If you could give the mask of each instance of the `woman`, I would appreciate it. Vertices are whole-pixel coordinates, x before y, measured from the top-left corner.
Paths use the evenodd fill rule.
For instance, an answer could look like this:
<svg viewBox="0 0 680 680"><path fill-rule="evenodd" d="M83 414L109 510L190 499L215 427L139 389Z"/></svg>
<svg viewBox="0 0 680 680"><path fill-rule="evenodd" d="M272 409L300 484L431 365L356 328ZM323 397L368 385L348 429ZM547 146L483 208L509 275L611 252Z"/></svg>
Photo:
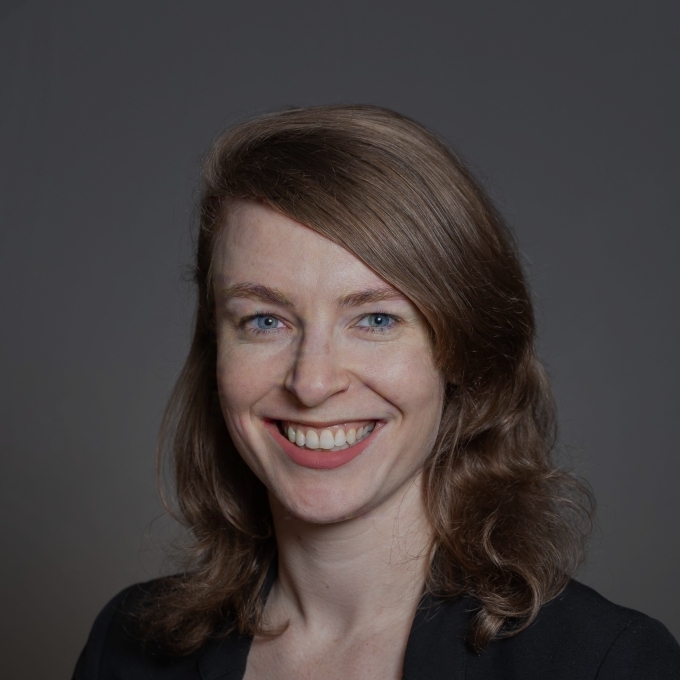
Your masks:
<svg viewBox="0 0 680 680"><path fill-rule="evenodd" d="M191 562L182 574L124 590L100 614L75 671L75 678L410 678L680 678L680 648L660 622L612 604L571 578L581 560L591 520L591 499L578 481L551 461L555 423L550 388L535 354L533 309L512 238L488 198L453 154L432 133L396 113L369 106L334 106L282 111L235 126L218 140L206 161L195 272L199 298L193 344L167 412L164 433L172 432L178 513L192 534Z"/></svg>

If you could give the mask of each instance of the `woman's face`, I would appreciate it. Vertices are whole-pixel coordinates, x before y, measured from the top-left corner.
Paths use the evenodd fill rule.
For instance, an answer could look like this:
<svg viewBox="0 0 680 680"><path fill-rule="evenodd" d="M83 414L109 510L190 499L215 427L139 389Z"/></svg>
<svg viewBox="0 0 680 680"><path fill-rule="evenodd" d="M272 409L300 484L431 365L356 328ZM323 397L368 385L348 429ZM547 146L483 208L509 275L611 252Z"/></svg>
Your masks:
<svg viewBox="0 0 680 680"><path fill-rule="evenodd" d="M298 518L317 523L338 521L366 513L386 502L416 478L436 439L442 409L443 381L433 362L426 321L411 301L346 250L305 226L258 204L242 203L231 213L227 229L215 255L214 270L218 354L217 375L221 405L230 434L242 457L281 505Z"/></svg>

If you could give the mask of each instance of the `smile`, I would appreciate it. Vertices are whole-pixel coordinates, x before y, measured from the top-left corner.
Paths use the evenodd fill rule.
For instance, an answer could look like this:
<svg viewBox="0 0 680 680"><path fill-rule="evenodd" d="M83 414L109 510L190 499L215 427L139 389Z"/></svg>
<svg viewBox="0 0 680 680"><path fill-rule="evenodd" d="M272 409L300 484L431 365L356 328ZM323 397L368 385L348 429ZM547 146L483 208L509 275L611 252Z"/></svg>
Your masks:
<svg viewBox="0 0 680 680"><path fill-rule="evenodd" d="M348 421L335 424L327 423L314 425L285 420L277 420L265 418L262 422L283 452L293 463L306 468L331 470L346 465L365 451L374 441L386 423L380 420Z"/></svg>
<svg viewBox="0 0 680 680"><path fill-rule="evenodd" d="M321 449L329 451L340 451L358 443L370 435L376 425L376 421L364 421L346 422L341 424L322 427L314 427L290 421L280 421L280 431L292 443L301 448L312 449Z"/></svg>

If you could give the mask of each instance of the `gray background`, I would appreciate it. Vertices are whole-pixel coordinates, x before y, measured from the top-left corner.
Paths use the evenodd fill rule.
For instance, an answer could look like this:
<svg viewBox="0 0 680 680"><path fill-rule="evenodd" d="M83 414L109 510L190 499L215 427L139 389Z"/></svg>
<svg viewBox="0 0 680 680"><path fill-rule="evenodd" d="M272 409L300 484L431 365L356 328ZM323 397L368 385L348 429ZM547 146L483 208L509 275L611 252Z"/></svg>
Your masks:
<svg viewBox="0 0 680 680"><path fill-rule="evenodd" d="M0 271L2 572L0 672L13 679L68 678L96 612L122 587L165 570L161 546L173 527L162 515L154 484L153 455L160 414L187 347L192 306L191 287L182 280L191 250L190 227L200 156L223 126L250 113L290 104L366 102L388 106L418 119L448 139L476 169L516 231L538 301L542 355L552 375L560 409L564 455L592 483L600 504L598 531L582 579L616 602L648 612L680 636L679 457L678 171L680 106L678 80L680 40L677 2L608 0L550 2L466 1L235 2L84 0L64 3L6 2L0 6Z"/></svg>

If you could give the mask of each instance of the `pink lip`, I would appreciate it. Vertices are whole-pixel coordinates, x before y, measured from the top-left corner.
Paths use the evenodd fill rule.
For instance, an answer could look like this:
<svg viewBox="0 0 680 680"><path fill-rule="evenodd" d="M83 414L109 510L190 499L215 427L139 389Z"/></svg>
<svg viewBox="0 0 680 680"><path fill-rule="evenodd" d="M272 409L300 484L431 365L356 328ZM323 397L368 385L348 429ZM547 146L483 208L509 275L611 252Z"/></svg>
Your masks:
<svg viewBox="0 0 680 680"><path fill-rule="evenodd" d="M264 420L265 426L283 450L293 462L304 467L316 469L333 469L348 463L364 451L370 444L381 427L381 423L377 422L373 431L369 436L357 443L343 450L333 452L319 449L315 450L298 447L281 434L275 421Z"/></svg>

